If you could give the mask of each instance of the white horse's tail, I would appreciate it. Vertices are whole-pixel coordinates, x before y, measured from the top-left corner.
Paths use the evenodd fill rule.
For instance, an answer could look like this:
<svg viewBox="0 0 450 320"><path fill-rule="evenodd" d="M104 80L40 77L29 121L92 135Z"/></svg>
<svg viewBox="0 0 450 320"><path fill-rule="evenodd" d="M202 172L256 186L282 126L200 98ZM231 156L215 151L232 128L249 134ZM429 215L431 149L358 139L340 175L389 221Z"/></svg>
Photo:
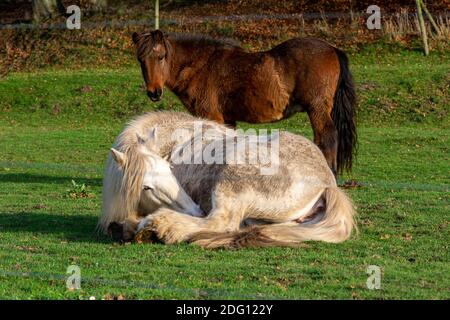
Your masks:
<svg viewBox="0 0 450 320"><path fill-rule="evenodd" d="M344 241L350 237L353 229L356 229L355 216L355 210L351 201L344 192L337 187L330 187L323 190L322 197L325 202L325 212L321 220L313 224L301 224L294 222L275 224L253 226L247 227L235 232L218 233L216 232L199 232L192 236L189 241L206 248L231 248L254 247L291 246L298 246L303 242L312 240L336 243Z"/></svg>

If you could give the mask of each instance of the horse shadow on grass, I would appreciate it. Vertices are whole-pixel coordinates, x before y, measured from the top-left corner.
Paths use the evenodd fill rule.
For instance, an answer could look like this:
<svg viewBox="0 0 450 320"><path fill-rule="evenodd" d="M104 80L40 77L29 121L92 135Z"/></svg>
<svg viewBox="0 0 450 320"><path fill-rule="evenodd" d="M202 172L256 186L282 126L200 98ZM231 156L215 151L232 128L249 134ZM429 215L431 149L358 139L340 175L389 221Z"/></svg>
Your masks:
<svg viewBox="0 0 450 320"><path fill-rule="evenodd" d="M53 235L58 241L77 242L102 243L108 244L113 242L96 229L98 217L86 214L75 214L71 215L61 214L55 214L35 212L22 212L18 213L4 212L0 212L0 234L5 232L24 233L30 233L38 238L41 235Z"/></svg>
<svg viewBox="0 0 450 320"><path fill-rule="evenodd" d="M12 232L19 233L23 232L30 233L38 237L40 235L54 235L59 241L78 242L85 242L110 243L111 241L105 236L97 231L96 228L98 217L93 215L83 214L45 213L43 208L36 207L29 211L17 212L0 212L0 233L7 232ZM0 183L35 183L53 185L57 184L70 186L72 180L79 184L85 184L89 186L102 186L102 178L90 178L48 175L25 173L2 173L0 176Z"/></svg>

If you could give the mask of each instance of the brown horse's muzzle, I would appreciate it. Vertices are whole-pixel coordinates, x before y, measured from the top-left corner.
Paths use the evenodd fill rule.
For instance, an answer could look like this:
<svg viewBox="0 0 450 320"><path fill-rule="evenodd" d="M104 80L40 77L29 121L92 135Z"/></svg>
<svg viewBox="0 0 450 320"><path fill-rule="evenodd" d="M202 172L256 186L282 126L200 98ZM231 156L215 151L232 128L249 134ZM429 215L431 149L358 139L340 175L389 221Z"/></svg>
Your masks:
<svg viewBox="0 0 450 320"><path fill-rule="evenodd" d="M147 91L147 95L153 102L160 101L162 96L163 90L159 88L154 91L150 91L150 90Z"/></svg>

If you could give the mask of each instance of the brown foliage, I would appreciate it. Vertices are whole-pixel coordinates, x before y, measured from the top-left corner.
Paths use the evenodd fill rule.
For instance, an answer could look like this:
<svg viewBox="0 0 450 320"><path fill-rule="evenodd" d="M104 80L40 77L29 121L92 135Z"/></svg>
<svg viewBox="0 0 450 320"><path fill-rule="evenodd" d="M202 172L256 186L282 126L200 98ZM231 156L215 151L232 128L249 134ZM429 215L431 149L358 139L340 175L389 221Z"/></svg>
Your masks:
<svg viewBox="0 0 450 320"><path fill-rule="evenodd" d="M162 28L166 31L210 34L215 37L229 37L238 40L249 50L259 50L266 49L287 39L300 36L313 36L322 38L348 51L358 50L361 45L382 40L408 47L412 46L418 37L417 25L413 17L404 15L415 12L414 2L409 0L390 1L386 0L376 2L382 8L383 20L383 30L367 30L365 23L368 16L364 11L372 1L356 1L346 0L320 1L292 0L283 1L273 0L231 0L227 1L205 1L181 6L179 0L161 8ZM26 71L51 66L77 68L94 66L103 67L135 65L133 46L131 40L132 32L146 30L153 17L151 2L129 1L115 2L104 13L94 13L89 6L89 0L72 1L82 7L82 30L65 30L65 17L60 16L35 28L0 29L0 61L0 77L12 71ZM15 7L6 7L8 2L0 4L0 23L10 23L25 22L31 17L26 1L15 1ZM450 22L448 17L438 16L437 21L442 31L440 37L432 36L430 44L432 48L447 46L450 35ZM450 9L450 0L428 2L428 6L435 14Z"/></svg>

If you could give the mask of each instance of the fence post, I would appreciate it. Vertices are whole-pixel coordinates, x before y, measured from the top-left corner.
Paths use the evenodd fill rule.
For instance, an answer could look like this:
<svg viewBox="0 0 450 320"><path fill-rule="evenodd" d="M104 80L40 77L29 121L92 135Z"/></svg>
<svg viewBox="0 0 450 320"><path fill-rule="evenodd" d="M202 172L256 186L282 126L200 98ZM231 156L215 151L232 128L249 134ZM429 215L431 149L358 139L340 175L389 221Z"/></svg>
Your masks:
<svg viewBox="0 0 450 320"><path fill-rule="evenodd" d="M155 28L156 30L159 29L159 0L155 0Z"/></svg>
<svg viewBox="0 0 450 320"><path fill-rule="evenodd" d="M421 0L416 0L417 9L419 24L420 29L422 37L424 48L424 52L427 57L429 54L429 50L427 38L427 34L425 25L422 12Z"/></svg>
<svg viewBox="0 0 450 320"><path fill-rule="evenodd" d="M423 10L427 16L434 29L436 33L436 34L440 35L440 30L438 26L433 18L431 14L428 10L423 0L421 0L421 5Z"/></svg>

